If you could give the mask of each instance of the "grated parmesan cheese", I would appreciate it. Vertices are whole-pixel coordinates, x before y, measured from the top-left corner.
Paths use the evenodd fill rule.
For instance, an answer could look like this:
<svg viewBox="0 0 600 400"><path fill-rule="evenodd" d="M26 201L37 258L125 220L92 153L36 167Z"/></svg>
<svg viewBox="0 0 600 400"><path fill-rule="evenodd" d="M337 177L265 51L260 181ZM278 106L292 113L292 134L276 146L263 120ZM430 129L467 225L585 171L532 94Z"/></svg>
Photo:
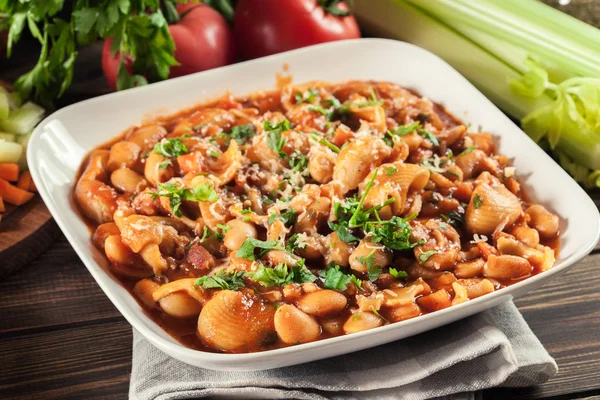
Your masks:
<svg viewBox="0 0 600 400"><path fill-rule="evenodd" d="M505 167L504 172L505 179L506 178L514 177L516 168L514 167Z"/></svg>
<svg viewBox="0 0 600 400"><path fill-rule="evenodd" d="M485 235L474 234L473 236L473 240L470 241L471 244L476 244L480 242L486 242L488 241L488 237Z"/></svg>

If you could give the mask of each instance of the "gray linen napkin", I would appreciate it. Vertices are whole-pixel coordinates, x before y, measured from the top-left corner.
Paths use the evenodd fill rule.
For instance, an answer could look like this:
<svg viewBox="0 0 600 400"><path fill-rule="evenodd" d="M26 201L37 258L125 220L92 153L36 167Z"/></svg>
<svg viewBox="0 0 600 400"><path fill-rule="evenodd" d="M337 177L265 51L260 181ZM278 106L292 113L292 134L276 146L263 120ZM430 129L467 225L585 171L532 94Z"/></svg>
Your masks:
<svg viewBox="0 0 600 400"><path fill-rule="evenodd" d="M443 327L389 344L337 357L279 369L253 372L222 372L192 367L168 356L153 346L134 330L133 349L133 365L130 384L130 400L161 399L185 399L209 397L266 399L285 398L312 399L421 399L447 396L447 400L475 398L474 391L497 386L518 387L529 386L545 382L557 372L557 365L530 329L513 303L508 302L490 310Z"/></svg>

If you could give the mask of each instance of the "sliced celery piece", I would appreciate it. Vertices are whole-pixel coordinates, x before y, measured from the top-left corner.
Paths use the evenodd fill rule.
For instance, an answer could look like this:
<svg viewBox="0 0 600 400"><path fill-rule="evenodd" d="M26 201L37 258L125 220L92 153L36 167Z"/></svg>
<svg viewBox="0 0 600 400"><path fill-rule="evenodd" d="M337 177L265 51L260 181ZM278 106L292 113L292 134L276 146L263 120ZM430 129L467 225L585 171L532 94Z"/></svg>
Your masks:
<svg viewBox="0 0 600 400"><path fill-rule="evenodd" d="M0 132L0 139L5 141L14 142L16 139L16 135L11 133L4 132Z"/></svg>
<svg viewBox="0 0 600 400"><path fill-rule="evenodd" d="M42 119L44 112L43 108L31 102L27 102L18 109L10 113L9 118L1 122L1 126L5 131L22 135L31 131Z"/></svg>
<svg viewBox="0 0 600 400"><path fill-rule="evenodd" d="M10 95L5 93L0 93L0 120L4 120L8 118L10 110Z"/></svg>
<svg viewBox="0 0 600 400"><path fill-rule="evenodd" d="M19 162L23 153L23 146L17 143L5 141L6 140L0 140L0 163L15 163Z"/></svg>

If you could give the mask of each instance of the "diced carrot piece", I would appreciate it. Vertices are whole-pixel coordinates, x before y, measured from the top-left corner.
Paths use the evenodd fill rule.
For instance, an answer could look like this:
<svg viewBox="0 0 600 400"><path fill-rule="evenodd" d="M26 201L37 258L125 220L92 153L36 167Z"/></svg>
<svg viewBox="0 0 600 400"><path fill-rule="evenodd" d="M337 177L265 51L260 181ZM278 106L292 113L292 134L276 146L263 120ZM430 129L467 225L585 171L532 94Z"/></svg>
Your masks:
<svg viewBox="0 0 600 400"><path fill-rule="evenodd" d="M184 175L191 172L197 172L201 171L202 154L198 152L192 152L187 154L178 156L177 158L177 162L181 171Z"/></svg>
<svg viewBox="0 0 600 400"><path fill-rule="evenodd" d="M1 196L0 199L0 212L4 212L6 211L3 199L2 198Z"/></svg>
<svg viewBox="0 0 600 400"><path fill-rule="evenodd" d="M18 164L14 163L0 163L0 178L3 179L10 181L17 181L19 178L19 168Z"/></svg>
<svg viewBox="0 0 600 400"><path fill-rule="evenodd" d="M35 189L31 175L29 171L24 171L19 178L17 185L20 189L26 190L28 191L32 191L31 188L34 187Z"/></svg>
<svg viewBox="0 0 600 400"><path fill-rule="evenodd" d="M3 179L0 179L0 196L7 202L14 205L21 205L31 200L34 196L34 194L12 185L7 181Z"/></svg>

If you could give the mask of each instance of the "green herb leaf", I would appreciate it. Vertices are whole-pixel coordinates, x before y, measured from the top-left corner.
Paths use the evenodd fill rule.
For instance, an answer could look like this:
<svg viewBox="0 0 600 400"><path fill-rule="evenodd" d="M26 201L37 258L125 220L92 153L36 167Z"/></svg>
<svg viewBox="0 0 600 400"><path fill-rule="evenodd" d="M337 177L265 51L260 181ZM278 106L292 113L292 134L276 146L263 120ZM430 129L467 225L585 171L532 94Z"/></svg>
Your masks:
<svg viewBox="0 0 600 400"><path fill-rule="evenodd" d="M379 278L382 272L382 266L375 263L376 259L375 250L374 248L367 256L361 256L356 258L361 264L367 268L368 277L370 281L374 281Z"/></svg>
<svg viewBox="0 0 600 400"><path fill-rule="evenodd" d="M409 276L408 275L406 271L399 271L396 269L392 267L389 268L389 273L396 279L405 279Z"/></svg>
<svg viewBox="0 0 600 400"><path fill-rule="evenodd" d="M388 220L367 221L364 225L364 233L370 236L372 242L381 244L390 249L400 251L411 249L422 243L420 242L410 243L410 226L408 222L412 219L416 217L416 214L405 218L394 216Z"/></svg>
<svg viewBox="0 0 600 400"><path fill-rule="evenodd" d="M222 270L211 276L204 276L199 278L194 282L194 286L208 289L215 288L213 289L232 290L239 290L245 286L243 279L245 274L243 271L227 272Z"/></svg>
<svg viewBox="0 0 600 400"><path fill-rule="evenodd" d="M381 315L375 308L372 304L370 307L371 312L384 321L387 322L388 320Z"/></svg>
<svg viewBox="0 0 600 400"><path fill-rule="evenodd" d="M295 99L296 104L307 103L313 103L318 95L319 95L319 90L315 89L309 89L308 91L296 93L294 97Z"/></svg>
<svg viewBox="0 0 600 400"><path fill-rule="evenodd" d="M435 254L439 253L438 252L434 250L429 250L431 251L421 252L423 253L419 254L418 259L419 263L425 263L429 258Z"/></svg>
<svg viewBox="0 0 600 400"><path fill-rule="evenodd" d="M170 198L170 204L174 215L178 217L183 216L179 208L182 202L183 201L195 201L193 202L207 201L211 202L216 201L220 198L210 184L200 184L191 189L183 187L175 183L166 183L164 184L159 184L156 192L151 193L153 200L160 196Z"/></svg>
<svg viewBox="0 0 600 400"><path fill-rule="evenodd" d="M438 147L439 146L439 142L437 137L430 132L424 129L419 129L417 130L419 134L431 142L434 146Z"/></svg>
<svg viewBox="0 0 600 400"><path fill-rule="evenodd" d="M404 136L409 134L420 128L420 123L419 121L415 121L409 124L398 126L396 129L387 131L387 134L391 136L395 135L400 136Z"/></svg>
<svg viewBox="0 0 600 400"><path fill-rule="evenodd" d="M261 241L257 239L251 238L247 238L237 252L235 257L241 258L245 258L251 260L256 260L255 249L261 249L258 255L258 259L265 255L268 251L273 250L285 250L280 245L279 241L275 240L267 241Z"/></svg>
<svg viewBox="0 0 600 400"><path fill-rule="evenodd" d="M457 156L460 156L465 155L471 153L474 149L475 151L475 146L473 145L468 147L464 150Z"/></svg>
<svg viewBox="0 0 600 400"><path fill-rule="evenodd" d="M305 155L296 150L290 155L289 162L291 169L296 172L300 172L305 171L308 167L308 157Z"/></svg>
<svg viewBox="0 0 600 400"><path fill-rule="evenodd" d="M253 280L258 282L264 286L271 287L275 286L280 287L290 283L297 283L314 282L318 278L311 271L307 269L302 261L300 265L290 268L284 263L279 264L273 268L271 268L261 265L257 271L248 273L245 275Z"/></svg>
<svg viewBox="0 0 600 400"><path fill-rule="evenodd" d="M267 133L267 138L266 138L268 146L279 155L280 158L286 158L286 153L282 149L286 142L286 140L282 137L282 133L290 129L290 123L287 119L279 123L274 123L270 121L264 121L264 129Z"/></svg>
<svg viewBox="0 0 600 400"><path fill-rule="evenodd" d="M475 194L473 198L473 205L475 209L477 209L482 205L483 201L483 199L477 194Z"/></svg>
<svg viewBox="0 0 600 400"><path fill-rule="evenodd" d="M311 138L321 144L329 148L333 151L337 153L338 153L342 150L341 149L321 136L319 136L315 133L313 133L312 135L311 133Z"/></svg>
<svg viewBox="0 0 600 400"><path fill-rule="evenodd" d="M246 141L254 136L256 132L255 127L252 123L247 123L249 124L234 126L231 131L225 135L231 139L236 140L237 143L241 145L245 143Z"/></svg>
<svg viewBox="0 0 600 400"><path fill-rule="evenodd" d="M387 176L391 176L398 171L398 169L394 167L388 167L385 172Z"/></svg>
<svg viewBox="0 0 600 400"><path fill-rule="evenodd" d="M298 238L299 234L296 233L291 236L290 237L286 242L285 250L289 252L289 253L293 253L297 249L303 249L307 246L306 245L305 243L298 243Z"/></svg>
<svg viewBox="0 0 600 400"><path fill-rule="evenodd" d="M348 284L351 282L355 283L362 291L362 286L360 281L352 274L346 274L341 270L339 265L332 264L326 269L320 270L320 276L324 279L323 284L326 289L346 290Z"/></svg>
<svg viewBox="0 0 600 400"><path fill-rule="evenodd" d="M167 158L172 157L177 157L188 153L188 149L182 141L181 138L177 138L169 139L164 138L154 146L154 152Z"/></svg>

